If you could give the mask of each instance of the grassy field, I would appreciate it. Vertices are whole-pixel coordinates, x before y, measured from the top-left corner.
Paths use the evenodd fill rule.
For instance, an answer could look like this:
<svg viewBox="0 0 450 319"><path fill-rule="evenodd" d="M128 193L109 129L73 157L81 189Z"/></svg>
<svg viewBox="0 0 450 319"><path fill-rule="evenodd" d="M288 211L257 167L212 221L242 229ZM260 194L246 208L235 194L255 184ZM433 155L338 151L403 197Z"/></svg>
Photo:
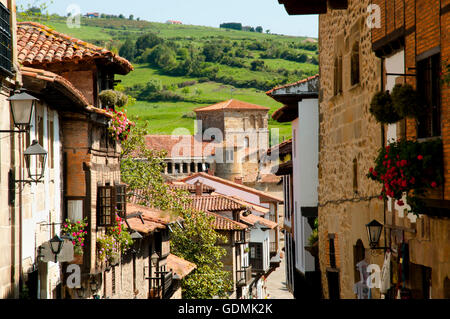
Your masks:
<svg viewBox="0 0 450 319"><path fill-rule="evenodd" d="M92 19L82 18L80 28L69 28L64 17L52 16L49 20L39 21L58 31L86 41L112 49L118 49L126 38L136 39L147 32L153 32L163 39L175 41L181 45L190 44L201 48L206 42L229 40L233 42L233 46L238 45L243 41L275 41L281 45L295 45L304 43L306 38L225 29L190 25L172 25L161 23L123 19ZM139 117L138 123L144 120L150 121L151 134L170 134L177 128L186 128L186 133L193 133L194 127L194 119L185 116L190 113L193 109L232 98L264 106L270 107L269 118L269 128L276 128L280 130L280 136L286 138L291 136L290 123L284 124L277 123L270 118L271 114L282 105L267 97L264 91L253 88L236 88L232 86L214 82L203 82L189 87L189 94L180 89L174 91L188 100L196 99L196 102L189 101L177 102L153 102L139 101L134 105L127 108L129 115ZM317 65L296 62L279 59L262 59L266 67L265 71L253 71L249 69L252 61L259 58L262 51L248 50L254 58L244 58L246 68L238 68L220 64L215 64L219 69L218 77L230 77L244 81L259 80L259 81L272 80L282 81L283 77L276 71L281 69L290 70L302 70L305 76L315 74L318 70ZM126 76L118 76L123 87L130 87L137 84L145 84L151 80L159 80L164 86L191 81L199 81L197 77L166 75L158 69L146 64L134 64L135 70ZM305 53L309 57L317 55L312 51L298 49L298 52ZM300 78L292 78L292 82L300 80ZM307 41L316 41L314 38Z"/></svg>

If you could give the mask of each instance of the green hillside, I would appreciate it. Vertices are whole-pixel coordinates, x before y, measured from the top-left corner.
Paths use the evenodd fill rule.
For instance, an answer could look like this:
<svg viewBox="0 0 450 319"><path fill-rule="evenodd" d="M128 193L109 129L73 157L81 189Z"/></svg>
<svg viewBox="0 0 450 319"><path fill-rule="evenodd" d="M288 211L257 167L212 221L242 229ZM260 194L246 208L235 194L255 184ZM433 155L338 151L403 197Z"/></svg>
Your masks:
<svg viewBox="0 0 450 319"><path fill-rule="evenodd" d="M153 134L171 134L176 128L183 127L192 133L194 124L192 110L198 107L205 106L231 98L266 106L271 108L270 113L282 106L264 93L275 86L297 81L318 72L317 43L314 39L191 25L175 25L115 17L91 19L82 17L80 28L70 28L66 22L66 18L53 15L45 19L30 15L19 15L19 20L34 20L45 24L58 31L112 50L131 61L136 70L125 76L118 77L121 82L117 88L126 92L137 100L135 104L127 107L128 115L139 117L138 123L143 120L150 120L150 127ZM270 119L270 128L279 128L281 137L287 138L291 135L290 124L282 125Z"/></svg>

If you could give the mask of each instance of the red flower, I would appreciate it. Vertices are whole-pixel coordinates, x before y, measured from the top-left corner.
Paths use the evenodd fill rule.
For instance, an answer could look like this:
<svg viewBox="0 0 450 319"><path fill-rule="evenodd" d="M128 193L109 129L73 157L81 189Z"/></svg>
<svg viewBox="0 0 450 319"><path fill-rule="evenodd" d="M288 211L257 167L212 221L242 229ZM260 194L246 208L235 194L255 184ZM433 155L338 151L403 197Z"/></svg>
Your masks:
<svg viewBox="0 0 450 319"><path fill-rule="evenodd" d="M433 181L431 184L431 187L436 188L437 187L437 183Z"/></svg>
<svg viewBox="0 0 450 319"><path fill-rule="evenodd" d="M423 156L422 155L418 155L417 159L419 160L423 160Z"/></svg>
<svg viewBox="0 0 450 319"><path fill-rule="evenodd" d="M386 153L385 158L386 159L388 159L388 155Z"/></svg>
<svg viewBox="0 0 450 319"><path fill-rule="evenodd" d="M403 206L404 204L405 203L401 200L400 200L397 202L398 206Z"/></svg>

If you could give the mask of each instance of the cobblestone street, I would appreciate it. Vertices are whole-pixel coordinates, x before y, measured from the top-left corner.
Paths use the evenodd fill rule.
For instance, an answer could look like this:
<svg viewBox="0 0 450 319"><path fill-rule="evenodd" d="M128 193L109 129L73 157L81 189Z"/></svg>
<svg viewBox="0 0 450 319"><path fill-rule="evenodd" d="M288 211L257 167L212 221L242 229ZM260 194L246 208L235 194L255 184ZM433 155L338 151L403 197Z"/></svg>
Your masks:
<svg viewBox="0 0 450 319"><path fill-rule="evenodd" d="M267 288L266 289L268 295L268 299L294 299L293 295L289 292L286 286L286 280L285 273L286 269L285 260L285 255L281 260L280 266L272 273L268 277L266 283ZM283 240L279 243L284 244Z"/></svg>

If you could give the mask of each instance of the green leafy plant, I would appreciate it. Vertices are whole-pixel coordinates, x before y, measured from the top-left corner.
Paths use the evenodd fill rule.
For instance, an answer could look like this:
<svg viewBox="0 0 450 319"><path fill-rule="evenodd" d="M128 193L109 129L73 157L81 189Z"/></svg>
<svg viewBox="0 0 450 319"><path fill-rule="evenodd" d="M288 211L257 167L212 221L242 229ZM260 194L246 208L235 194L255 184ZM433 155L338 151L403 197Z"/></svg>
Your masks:
<svg viewBox="0 0 450 319"><path fill-rule="evenodd" d="M377 122L385 124L390 124L395 123L401 119L401 118L395 110L391 96L388 91L383 91L375 94L371 102L369 111L370 111L377 121Z"/></svg>
<svg viewBox="0 0 450 319"><path fill-rule="evenodd" d="M308 240L309 244L309 246L313 246L314 244L318 242L319 238L318 233L318 218L316 218L314 222L314 227L310 236Z"/></svg>
<svg viewBox="0 0 450 319"><path fill-rule="evenodd" d="M412 86L407 84L403 85L397 84L393 89L391 94L393 106L397 114L402 118L410 117L413 118L418 119L425 114L426 111L425 104L421 102L420 96Z"/></svg>
<svg viewBox="0 0 450 319"><path fill-rule="evenodd" d="M379 150L379 154L375 161L375 168L370 168L367 177L383 185L380 197L380 199L394 198L399 206L405 205L402 199L406 193L406 199L408 204L411 208L411 212L415 214L420 214L424 208L420 197L423 197L429 189L438 188L443 182L443 175L442 171L443 163L443 149L441 140L434 140L420 143L416 141L400 140L387 146Z"/></svg>
<svg viewBox="0 0 450 319"><path fill-rule="evenodd" d="M87 217L82 220L83 221L71 222L68 218L63 225L62 234L65 235L70 236L73 238L72 242L74 246L74 253L77 255L83 255L83 249L85 245L85 238L87 235L86 229L88 225L87 221Z"/></svg>
<svg viewBox="0 0 450 319"><path fill-rule="evenodd" d="M108 228L106 234L97 237L97 243L98 259L103 262L108 262L113 263L114 260L119 258L121 254L128 250L133 244L133 240L130 234L127 230L123 228L124 224L124 220L116 214L115 221L114 225Z"/></svg>

